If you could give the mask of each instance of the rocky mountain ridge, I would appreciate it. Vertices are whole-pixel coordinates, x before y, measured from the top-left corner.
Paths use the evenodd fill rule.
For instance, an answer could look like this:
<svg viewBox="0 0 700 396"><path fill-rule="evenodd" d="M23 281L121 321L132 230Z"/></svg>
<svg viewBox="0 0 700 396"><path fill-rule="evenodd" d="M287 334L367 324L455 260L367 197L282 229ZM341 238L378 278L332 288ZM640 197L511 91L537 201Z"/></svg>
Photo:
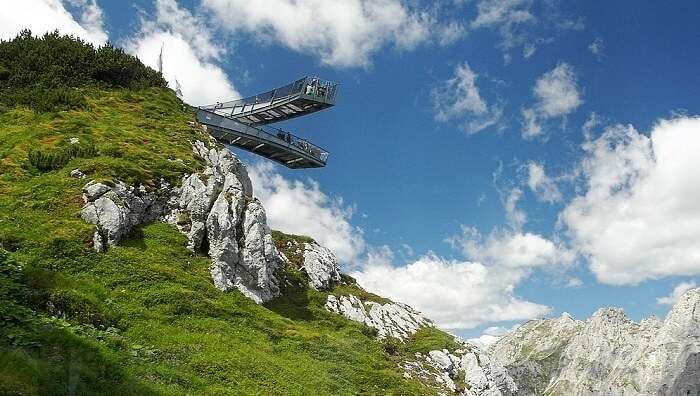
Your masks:
<svg viewBox="0 0 700 396"><path fill-rule="evenodd" d="M505 336L489 349L491 356L505 366L518 385L519 394L578 395L700 395L700 289L694 289L687 292L675 305L663 321L653 317L636 323L629 319L622 310L614 308L599 309L588 321L577 321L565 314L558 318L531 321Z"/></svg>

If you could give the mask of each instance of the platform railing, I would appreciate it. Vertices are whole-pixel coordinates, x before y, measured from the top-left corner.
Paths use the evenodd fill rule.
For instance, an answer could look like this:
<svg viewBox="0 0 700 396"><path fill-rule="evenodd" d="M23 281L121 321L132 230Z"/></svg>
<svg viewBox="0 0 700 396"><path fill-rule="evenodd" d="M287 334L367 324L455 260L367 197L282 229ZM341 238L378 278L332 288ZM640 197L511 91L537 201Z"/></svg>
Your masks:
<svg viewBox="0 0 700 396"><path fill-rule="evenodd" d="M236 100L209 105L201 106L202 109L213 111L220 111L224 109L231 109L231 114L234 115L241 112L246 112L245 107L251 105L266 103L273 104L289 97L303 94L309 96L329 102L334 102L337 92L337 83L332 82L313 77L308 76L281 87L253 96ZM236 112L240 107L241 111Z"/></svg>
<svg viewBox="0 0 700 396"><path fill-rule="evenodd" d="M308 141L281 129L269 126L262 127L255 127L267 134L282 140L300 150L308 154L326 164L329 152L322 148Z"/></svg>

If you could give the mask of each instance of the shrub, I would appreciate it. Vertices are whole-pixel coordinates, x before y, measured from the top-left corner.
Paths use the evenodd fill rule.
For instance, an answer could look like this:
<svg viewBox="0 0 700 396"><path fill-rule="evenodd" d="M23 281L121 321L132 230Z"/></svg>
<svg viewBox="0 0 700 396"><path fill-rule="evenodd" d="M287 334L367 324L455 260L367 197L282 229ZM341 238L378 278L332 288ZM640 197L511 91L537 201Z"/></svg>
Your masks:
<svg viewBox="0 0 700 396"><path fill-rule="evenodd" d="M402 348L402 343L398 339L388 336L382 340L382 346L385 353L390 356L398 356Z"/></svg>
<svg viewBox="0 0 700 396"><path fill-rule="evenodd" d="M8 80L10 76L10 72L7 68L2 65L0 65L0 81L4 81Z"/></svg>
<svg viewBox="0 0 700 396"><path fill-rule="evenodd" d="M92 45L72 36L61 36L57 31L35 38L29 30L24 30L14 39L7 41L0 41L0 59L4 62L0 67L0 101L8 105L24 105L40 111L62 110L85 106L85 99L74 88L92 85L138 89L150 87L168 87L160 73L144 65L135 57L109 44L95 49Z"/></svg>
<svg viewBox="0 0 700 396"><path fill-rule="evenodd" d="M91 158L97 156L98 152L96 148L93 144L76 144L64 148L49 150L33 149L29 151L28 156L29 163L38 170L43 171L50 171L63 168L72 158Z"/></svg>

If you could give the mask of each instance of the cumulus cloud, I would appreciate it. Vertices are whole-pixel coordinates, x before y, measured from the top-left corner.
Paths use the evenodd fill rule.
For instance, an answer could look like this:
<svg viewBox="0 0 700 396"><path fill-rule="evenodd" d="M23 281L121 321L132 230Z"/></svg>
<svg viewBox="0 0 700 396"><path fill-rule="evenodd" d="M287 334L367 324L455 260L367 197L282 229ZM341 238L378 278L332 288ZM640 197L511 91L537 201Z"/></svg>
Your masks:
<svg viewBox="0 0 700 396"><path fill-rule="evenodd" d="M543 130L540 121L552 118L562 117L576 110L583 102L578 84L576 75L572 67L566 63L562 63L550 71L545 73L537 80L533 89L533 94L536 100L534 107L523 109L522 113L523 119L523 137L528 138L532 138L542 134Z"/></svg>
<svg viewBox="0 0 700 396"><path fill-rule="evenodd" d="M572 67L565 63L561 63L551 71L546 73L538 79L533 90L534 94L538 101L536 106L542 116L547 117L556 117L568 114L573 111L583 103L579 89L577 85L576 76Z"/></svg>
<svg viewBox="0 0 700 396"><path fill-rule="evenodd" d="M95 0L73 0L65 2L58 0L24 0L9 2L3 5L5 11L0 14L0 39L12 39L23 29L30 29L34 35L39 35L56 30L63 34L74 35L95 45L101 45L107 42L108 34L104 28L102 11ZM67 9L66 5L72 6L78 14L77 18Z"/></svg>
<svg viewBox="0 0 700 396"><path fill-rule="evenodd" d="M274 229L294 234L308 235L334 252L340 261L347 264L355 260L365 249L364 237L361 230L352 226L350 222L353 214L353 209L343 203L342 199L334 199L322 192L318 183L312 180L304 181L286 179L275 171L272 164L265 162L261 162L249 168L249 173L254 187L254 195L260 199L267 212L268 223Z"/></svg>
<svg viewBox="0 0 700 396"><path fill-rule="evenodd" d="M697 283L693 281L687 282L682 282L677 285L672 291L669 295L663 297L657 298L657 304L661 305L665 305L672 306L688 291L697 287Z"/></svg>
<svg viewBox="0 0 700 396"><path fill-rule="evenodd" d="M476 84L478 76L466 62L456 66L453 77L431 91L435 113L435 117L438 121L461 120L465 131L469 134L476 133L495 124L500 120L503 110L493 105L489 106L481 94Z"/></svg>
<svg viewBox="0 0 700 396"><path fill-rule="evenodd" d="M700 233L700 156L700 117L680 117L658 121L648 136L640 133L631 126L618 126L607 128L599 138L584 143L585 157L580 166L579 172L585 184L582 193L573 198L560 215L560 221L566 228L574 247L588 259L592 271L600 282L611 284L635 284L648 279L655 279L673 275L692 275L700 273L700 247L697 240Z"/></svg>
<svg viewBox="0 0 700 396"><path fill-rule="evenodd" d="M468 341L480 347L481 348L485 349L496 343L498 341L509 332L516 329L520 325L517 324L510 328L499 326L493 326L486 328L483 332L479 337L473 338L468 339Z"/></svg>
<svg viewBox="0 0 700 396"><path fill-rule="evenodd" d="M522 270L512 269L505 271L476 262L451 260L430 253L405 266L396 266L392 264L393 255L386 247L377 251L370 252L367 264L359 271L351 273L363 287L394 300L408 303L432 319L441 327L447 329L468 329L487 323L529 319L545 315L550 311L549 307L525 300L515 295L514 290L525 274Z"/></svg>
<svg viewBox="0 0 700 396"><path fill-rule="evenodd" d="M511 268L530 268L550 266L567 266L573 262L575 255L565 247L542 236L528 232L519 232L503 230L496 230L484 239L475 228L463 227L463 235L449 239L455 247L459 247L468 259L496 266Z"/></svg>
<svg viewBox="0 0 700 396"><path fill-rule="evenodd" d="M528 174L527 185L536 195L541 201L552 203L560 201L562 199L562 195L555 181L545 173L544 165L530 161L527 165L527 170Z"/></svg>
<svg viewBox="0 0 700 396"><path fill-rule="evenodd" d="M212 12L222 27L231 31L250 33L263 40L279 43L295 51L315 55L322 63L333 66L345 67L369 65L371 56L383 47L392 46L401 49L410 49L423 42L429 40L433 18L428 12L416 9L399 0L275 0L258 1L238 0L203 0L202 4ZM444 37L447 41L457 33L453 27L452 31L443 31Z"/></svg>
<svg viewBox="0 0 700 396"><path fill-rule="evenodd" d="M175 0L156 0L155 19L142 18L140 31L133 37L126 40L125 46L128 51L136 55L145 64L158 70L158 61L162 48L163 56L163 74L171 87L177 87L176 80L180 83L184 101L194 105L200 105L238 98L240 96L219 63L226 54L225 49L216 42L207 28L207 22L193 15L186 9L179 7Z"/></svg>
<svg viewBox="0 0 700 396"><path fill-rule="evenodd" d="M517 206L523 192L519 188L512 188L502 199L510 229L494 229L486 238L474 227L462 226L462 233L446 240L457 250L461 252L464 259L449 259L430 252L403 266L394 265L394 253L387 247L369 250L366 262L352 275L357 278L361 285L371 291L414 306L436 322L440 326L447 329L468 329L485 324L532 319L546 314L551 310L547 306L521 298L515 292L516 286L537 270L566 270L574 261L576 254L561 243L537 234L521 230L527 219L526 213ZM488 335L479 342L494 341L493 335Z"/></svg>

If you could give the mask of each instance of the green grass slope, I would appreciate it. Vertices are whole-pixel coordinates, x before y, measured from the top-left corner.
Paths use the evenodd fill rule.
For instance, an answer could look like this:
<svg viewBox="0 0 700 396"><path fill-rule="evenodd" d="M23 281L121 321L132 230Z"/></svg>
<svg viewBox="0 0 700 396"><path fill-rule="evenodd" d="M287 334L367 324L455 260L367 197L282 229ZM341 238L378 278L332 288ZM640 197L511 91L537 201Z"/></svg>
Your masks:
<svg viewBox="0 0 700 396"><path fill-rule="evenodd" d="M208 272L209 259L185 250L185 237L168 224L156 223L138 228L117 247L99 255L91 250L92 227L80 219L81 189L88 179L119 180L153 187L161 178L177 185L182 174L202 169L191 150L189 140L205 138L192 122L193 115L151 71L115 49L106 55L84 43L56 35L36 39L27 33L10 42L0 42L0 395L75 395L102 394L129 395L236 394L294 395L313 394L398 394L407 395L432 394L424 385L402 378L393 350L374 340L371 330L323 310L326 294L307 289L303 274L294 265L279 274L284 280L284 295L265 305L256 305L237 292L223 293L214 288ZM31 83L22 68L44 55L46 65L57 62L64 67L32 66L38 78ZM63 93L34 106L30 95L53 90ZM89 176L84 181L69 177L70 170L79 168ZM350 280L340 292L362 292ZM25 60L17 48L27 50L33 58ZM60 55L48 49L61 45ZM69 143L72 137L81 140L76 146ZM285 234L275 234L280 246Z"/></svg>

